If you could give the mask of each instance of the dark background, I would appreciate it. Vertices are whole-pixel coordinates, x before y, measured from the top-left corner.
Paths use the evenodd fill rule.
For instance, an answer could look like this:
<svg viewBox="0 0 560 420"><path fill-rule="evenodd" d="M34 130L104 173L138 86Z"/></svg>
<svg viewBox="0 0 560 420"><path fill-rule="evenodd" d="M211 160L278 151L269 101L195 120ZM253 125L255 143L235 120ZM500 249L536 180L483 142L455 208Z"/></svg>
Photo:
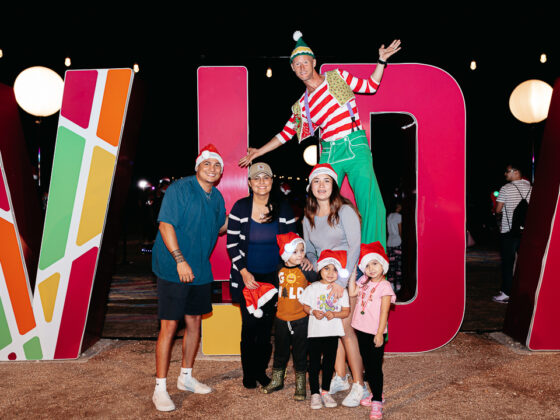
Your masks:
<svg viewBox="0 0 560 420"><path fill-rule="evenodd" d="M196 71L200 65L238 65L247 67L249 74L249 145L258 148L279 132L290 115L290 107L303 91L303 86L291 72L288 57L295 44L291 33L301 29L305 41L317 55L318 67L325 63L374 63L377 59L379 46L396 38L402 39L403 49L390 61L405 63L423 63L442 68L457 80L465 99L467 115L467 225L478 240L484 240L492 204L489 196L504 183L504 165L511 160L519 161L530 176L531 139L535 139L537 158L544 122L531 127L516 120L508 109L509 95L519 83L532 78L540 79L552 85L559 74L559 50L553 12L546 7L532 4L493 12L472 6L434 8L397 3L368 5L338 3L333 6L319 3L304 5L290 3L274 6L264 3L256 6L204 4L192 9L186 3L181 9L153 4L144 9L136 2L125 12L106 5L65 11L62 7L39 6L4 10L0 41L3 56L0 60L0 82L11 86L19 73L27 67L38 65L49 67L64 77L64 57L71 56L73 69L131 67L137 61L141 71L135 76L145 87L146 101L134 167L134 179L130 195L137 194L136 180L146 178L155 185L163 176L179 177L193 173L193 163L197 154ZM48 179L59 114L40 120L20 111L21 118L32 161L36 161L35 150L41 141L44 180ZM310 169L299 157L304 147L293 141L265 157L277 175L306 177ZM386 197L392 193L383 184L394 184L400 175L379 159L374 165ZM539 62L540 53L546 53L549 59L544 65ZM271 80L264 76L268 66L274 71ZM373 152L376 157L376 142L384 140L381 136L373 139ZM470 60L477 60L477 71L469 69Z"/></svg>

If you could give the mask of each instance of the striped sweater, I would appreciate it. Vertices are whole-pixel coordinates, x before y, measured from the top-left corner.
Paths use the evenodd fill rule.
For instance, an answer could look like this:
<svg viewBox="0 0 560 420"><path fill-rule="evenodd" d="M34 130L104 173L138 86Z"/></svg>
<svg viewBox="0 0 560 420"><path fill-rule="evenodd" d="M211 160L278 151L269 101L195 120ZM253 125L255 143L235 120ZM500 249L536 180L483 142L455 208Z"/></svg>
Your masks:
<svg viewBox="0 0 560 420"><path fill-rule="evenodd" d="M250 221L252 210L252 196L248 196L237 201L232 208L228 216L227 239L227 250L232 262L230 273L230 293L234 302L239 302L244 284L240 272L243 268L247 268L247 258L246 258L250 235ZM279 204L278 235L289 232L296 232L296 220L289 204L282 200Z"/></svg>
<svg viewBox="0 0 560 420"><path fill-rule="evenodd" d="M322 141L333 141L344 137L352 132L352 122L350 113L346 105L340 105L331 92L326 76L324 82L316 88L309 96L309 100L310 114L314 129L320 128ZM353 92L360 93L375 93L379 85L370 75L370 79L362 79L353 76L345 70L336 70ZM284 143L292 138L296 133L296 120L297 116L293 111L291 116L281 132L275 136L280 142ZM358 130L362 129L355 98L351 98L349 102L355 117ZM305 106L304 93L299 100L303 119L307 121Z"/></svg>

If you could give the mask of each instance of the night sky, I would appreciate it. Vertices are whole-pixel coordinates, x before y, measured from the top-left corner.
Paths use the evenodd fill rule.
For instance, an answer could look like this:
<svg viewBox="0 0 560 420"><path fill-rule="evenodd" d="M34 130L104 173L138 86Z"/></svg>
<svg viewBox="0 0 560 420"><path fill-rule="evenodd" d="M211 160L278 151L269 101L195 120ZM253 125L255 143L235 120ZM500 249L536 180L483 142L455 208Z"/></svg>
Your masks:
<svg viewBox="0 0 560 420"><path fill-rule="evenodd" d="M64 57L71 56L73 69L131 67L135 61L141 66L136 79L145 86L146 100L134 169L135 179L146 178L154 182L164 176L179 177L193 173L193 161L197 154L196 92L196 69L203 65L241 65L249 69L249 145L259 147L279 132L290 115L290 107L303 91L303 86L290 70L288 57L294 45L292 32L302 30L304 40L315 52L319 66L324 63L375 63L381 43L389 44L394 38L402 39L403 49L392 58L393 62L430 64L446 71L455 78L463 92L467 111L467 208L470 220L487 212L489 194L503 184L503 170L507 160L516 160L530 169L531 135L536 139L537 150L545 123L530 127L516 120L508 109L509 94L520 83L533 77L553 85L560 72L560 51L553 13L545 8L516 11L506 9L493 13L473 7L455 5L451 8L407 7L403 4L348 7L344 2L332 9L318 3L304 7L284 2L281 7L262 3L255 7L204 5L189 13L154 5L139 11L138 3L126 13L96 6L68 13L41 5L32 11L19 9L2 17L15 21L16 32L11 32L2 24L0 40L0 82L11 86L19 72L33 65L47 66L64 76ZM35 124L35 119L21 110L21 117L31 157L40 137L45 163L52 159L58 113ZM310 167L296 161L291 170L278 164L304 149L294 141L265 157L277 174L306 176ZM390 184L392 175L376 163L377 176ZM540 53L548 54L548 63L540 64ZM479 68L472 72L468 66L474 58ZM264 76L268 66L274 71L271 80Z"/></svg>

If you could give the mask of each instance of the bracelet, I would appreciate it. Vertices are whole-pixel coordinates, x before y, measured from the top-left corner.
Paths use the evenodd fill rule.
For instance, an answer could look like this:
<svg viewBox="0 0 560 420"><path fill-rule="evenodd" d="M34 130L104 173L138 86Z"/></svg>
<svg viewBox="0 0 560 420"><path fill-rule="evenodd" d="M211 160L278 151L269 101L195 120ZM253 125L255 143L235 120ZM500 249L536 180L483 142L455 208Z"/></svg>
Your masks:
<svg viewBox="0 0 560 420"><path fill-rule="evenodd" d="M387 65L387 61L385 61L380 58L379 58L377 62L380 64L385 65Z"/></svg>
<svg viewBox="0 0 560 420"><path fill-rule="evenodd" d="M181 263L186 261L183 255L179 249L176 250L171 252L171 253L177 264Z"/></svg>

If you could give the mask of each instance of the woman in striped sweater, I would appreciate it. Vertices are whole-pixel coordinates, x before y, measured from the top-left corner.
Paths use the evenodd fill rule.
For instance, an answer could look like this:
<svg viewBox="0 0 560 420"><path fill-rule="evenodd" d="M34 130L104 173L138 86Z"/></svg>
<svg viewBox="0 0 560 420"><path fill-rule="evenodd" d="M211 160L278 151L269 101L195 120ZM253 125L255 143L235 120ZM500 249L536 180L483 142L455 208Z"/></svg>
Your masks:
<svg viewBox="0 0 560 420"><path fill-rule="evenodd" d="M272 299L262 307L263 316L258 318L248 313L246 303L242 292L244 288L254 289L258 287L257 282L269 283L278 288L278 280L275 275L277 267L280 262L276 235L296 231L296 220L288 203L283 201L275 202L275 194L271 194L273 181L271 168L265 163L254 163L249 170L249 179L250 195L237 201L229 213L227 233L227 249L232 262L230 274L230 289L233 301L240 303L242 319L241 346L241 356L243 372L243 385L247 388L255 388L258 382L265 387L270 381L265 372L272 354L271 335L271 328L274 320L276 299Z"/></svg>

